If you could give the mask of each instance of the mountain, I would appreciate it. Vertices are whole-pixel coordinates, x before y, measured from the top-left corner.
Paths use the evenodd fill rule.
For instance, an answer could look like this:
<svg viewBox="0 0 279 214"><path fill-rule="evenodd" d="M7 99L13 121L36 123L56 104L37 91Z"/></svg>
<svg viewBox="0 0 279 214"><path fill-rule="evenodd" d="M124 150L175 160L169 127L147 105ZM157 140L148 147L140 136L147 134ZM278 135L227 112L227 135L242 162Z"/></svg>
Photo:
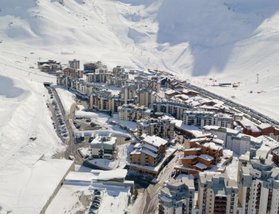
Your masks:
<svg viewBox="0 0 279 214"><path fill-rule="evenodd" d="M26 57L30 60L54 58L65 62L69 59L76 58L86 61L102 60L111 67L120 64L128 67L146 69L146 68L166 70L176 74L181 78L188 78L194 83L205 87L213 83L209 79L228 82L240 82L240 87L236 90L207 87L208 89L228 97L233 94L236 100L246 105L251 105L262 112L279 118L278 113L273 113L279 106L279 99L277 95L279 88L279 64L278 60L279 36L279 17L277 0L217 0L213 1L199 0L98 0L2 0L0 15L0 36L2 40L1 49L3 55L8 56L10 61L18 56ZM35 56L30 56L30 52L34 52Z"/></svg>
<svg viewBox="0 0 279 214"><path fill-rule="evenodd" d="M83 61L91 61L102 60L111 67L117 64L144 69L148 68L165 70L175 73L181 78L190 78L193 83L201 85L215 92L229 97L233 94L236 100L247 105L253 105L257 109L272 116L279 118L278 113L272 113L279 105L279 99L277 95L279 88L279 64L278 60L279 36L279 16L278 9L279 5L277 0L216 0L212 1L204 0L64 0L2 0L0 15L0 36L2 40L0 44L2 55L8 56L11 61L15 56L28 57L29 61L34 60L53 58L64 61L73 58L77 58ZM240 82L240 88L233 90L208 87L212 82L209 78L221 82ZM30 56L30 52L34 51L35 55Z"/></svg>
<svg viewBox="0 0 279 214"><path fill-rule="evenodd" d="M186 79L192 83L251 107L279 121L279 5L278 0L139 0L1 0L0 7L0 179L0 213L17 212L15 208L24 207L19 197L24 197L25 186L29 185L33 167L37 160L34 156L49 158L55 153L63 150L64 146L53 129L51 115L46 105L48 98L47 91L43 86L44 81L55 82L55 77L40 72L37 68L37 60L55 59L64 63L73 58L79 59L83 62L101 60L109 66L122 65L129 68L166 70L175 74L180 79ZM240 84L238 88L226 87L213 87L212 83L228 82Z"/></svg>

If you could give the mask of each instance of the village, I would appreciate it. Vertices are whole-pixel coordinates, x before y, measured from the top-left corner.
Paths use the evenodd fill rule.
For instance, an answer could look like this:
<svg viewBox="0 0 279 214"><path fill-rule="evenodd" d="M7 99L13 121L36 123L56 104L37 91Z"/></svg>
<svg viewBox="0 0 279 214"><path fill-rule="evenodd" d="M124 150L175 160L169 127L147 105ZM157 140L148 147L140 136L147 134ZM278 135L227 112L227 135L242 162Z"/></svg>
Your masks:
<svg viewBox="0 0 279 214"><path fill-rule="evenodd" d="M56 192L46 208L46 213L63 212L73 209L78 200L84 206L82 212L95 214L120 213L245 213L260 209L265 212L268 206L271 213L279 211L279 206L276 201L279 196L279 128L271 124L261 122L218 99L214 99L192 89L187 81L180 80L170 73L156 70L132 70L119 66L110 69L100 61L84 63L82 68L79 60L74 59L63 65L53 60L38 62L40 71L57 76L56 84L44 82L50 100L47 104L52 116L53 126L62 142L66 145L66 151L55 154L54 159L64 158L73 161L62 180L62 185ZM73 195L72 200L62 200L65 194ZM255 197L249 197L250 193L255 193ZM79 198L74 194L79 192Z"/></svg>

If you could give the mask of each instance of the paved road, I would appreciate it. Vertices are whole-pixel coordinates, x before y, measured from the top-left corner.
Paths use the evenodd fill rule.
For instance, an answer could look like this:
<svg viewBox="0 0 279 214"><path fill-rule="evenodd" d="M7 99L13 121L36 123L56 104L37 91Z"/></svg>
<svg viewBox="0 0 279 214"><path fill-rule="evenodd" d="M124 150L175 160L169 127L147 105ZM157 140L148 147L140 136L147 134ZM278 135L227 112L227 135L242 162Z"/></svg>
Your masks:
<svg viewBox="0 0 279 214"><path fill-rule="evenodd" d="M260 121L263 123L268 123L278 128L279 128L279 121L273 119L257 111L246 106L240 104L228 99L221 96L215 94L197 86L190 84L186 84L185 86L200 93L204 96L223 101L225 104L238 110L239 111L244 113L250 116L252 118L248 118L255 122Z"/></svg>
<svg viewBox="0 0 279 214"><path fill-rule="evenodd" d="M151 214L156 213L156 212L158 208L158 201L159 203L158 195L160 192L160 191L164 185L164 182L168 180L171 176L172 172L174 171L174 167L177 161L178 154L177 151L174 157L165 167L161 172L158 177L159 182L155 185L149 185L149 186L145 191L143 194L144 204L143 214Z"/></svg>
<svg viewBox="0 0 279 214"><path fill-rule="evenodd" d="M78 148L84 147L86 146L86 142L85 142L77 144L76 145L74 133L71 123L71 121L74 115L74 110L68 115L66 115L64 108L60 99L54 87L51 87L54 95L58 105L61 111L63 118L64 116L65 124L66 126L69 134L69 138L66 140L62 138L62 140L67 146L66 150L63 155L67 160L70 156L73 156L75 159L75 163L78 164L82 164L84 160L83 160L78 151Z"/></svg>

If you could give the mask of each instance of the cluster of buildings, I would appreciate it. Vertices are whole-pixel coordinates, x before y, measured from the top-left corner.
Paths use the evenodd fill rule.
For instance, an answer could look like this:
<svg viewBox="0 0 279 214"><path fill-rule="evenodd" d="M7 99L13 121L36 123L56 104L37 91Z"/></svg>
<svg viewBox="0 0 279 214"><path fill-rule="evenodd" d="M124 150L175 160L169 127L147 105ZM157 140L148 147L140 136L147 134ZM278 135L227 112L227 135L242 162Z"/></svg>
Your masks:
<svg viewBox="0 0 279 214"><path fill-rule="evenodd" d="M151 135L147 135L140 143L138 143L134 146L134 150L130 152L130 160L129 167L131 170L135 170L144 173L154 175L158 175L163 166L164 163L173 156L173 155L176 149L168 148L168 141L164 139L154 135L150 136Z"/></svg>
<svg viewBox="0 0 279 214"><path fill-rule="evenodd" d="M178 154L178 161L174 168L175 173L179 177L169 179L161 190L159 196L159 213L171 214L176 213L221 213L235 214L254 213L278 213L279 185L279 152L278 148L279 130L267 124L256 124L234 109L227 106L221 101L207 98L195 91L188 89L186 82L180 81L165 73L157 71L143 71L127 70L118 65L110 71L102 62L90 63L85 63L81 71L79 60L72 60L67 67L57 73L57 84L62 86L76 93L78 98L88 101L88 109L118 115L118 120L134 122L137 128L132 133L138 141L128 155L129 162L128 164L129 170L134 170L141 173L157 176L169 160ZM113 158L116 148L116 139L111 136L97 136L91 143L92 158ZM233 170L229 169L237 156L238 161ZM273 138L275 143L267 145L268 137ZM181 145L181 149L177 152L177 144Z"/></svg>
<svg viewBox="0 0 279 214"><path fill-rule="evenodd" d="M181 164L175 167L176 171L194 175L196 175L200 172L210 169L218 163L222 162L223 164L228 160L232 160L232 153L227 154L228 152L223 155L223 149L222 142L216 140L211 138L205 138L193 139L189 141L190 146L183 150L183 154L180 158ZM218 170L223 170L223 166L222 164Z"/></svg>
<svg viewBox="0 0 279 214"><path fill-rule="evenodd" d="M279 213L279 207L278 201L279 193L278 186L279 178L279 168L269 159L264 159L252 158L249 153L248 153L240 157L236 172L237 176L237 179L230 178L229 174L217 172L205 172L199 173L197 183L192 176L186 175L185 177L181 176L176 179L170 179L163 189L161 191L159 195L159 213L184 213L188 214L193 213L199 214L206 213L243 214L248 213Z"/></svg>

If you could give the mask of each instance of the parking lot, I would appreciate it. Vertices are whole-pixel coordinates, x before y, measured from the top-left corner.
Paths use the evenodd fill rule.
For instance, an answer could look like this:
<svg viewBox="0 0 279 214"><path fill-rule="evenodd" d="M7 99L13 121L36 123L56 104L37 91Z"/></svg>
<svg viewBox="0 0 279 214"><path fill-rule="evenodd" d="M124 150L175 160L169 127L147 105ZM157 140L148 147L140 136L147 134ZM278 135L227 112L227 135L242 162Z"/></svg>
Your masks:
<svg viewBox="0 0 279 214"><path fill-rule="evenodd" d="M54 95L53 89L50 87L46 87L50 96L50 102L48 103L48 107L50 110L52 114L53 125L58 135L64 143L69 140L69 134L68 130L66 126L65 120L56 98Z"/></svg>
<svg viewBox="0 0 279 214"><path fill-rule="evenodd" d="M91 119L80 118L76 118L73 123L76 128L81 131L92 130L96 130L101 129L101 126L100 126L95 123L91 121Z"/></svg>
<svg viewBox="0 0 279 214"><path fill-rule="evenodd" d="M102 194L100 190L95 189L94 192L94 197L91 205L89 209L89 214L97 214L98 212L98 210L100 206L100 204L102 200Z"/></svg>

